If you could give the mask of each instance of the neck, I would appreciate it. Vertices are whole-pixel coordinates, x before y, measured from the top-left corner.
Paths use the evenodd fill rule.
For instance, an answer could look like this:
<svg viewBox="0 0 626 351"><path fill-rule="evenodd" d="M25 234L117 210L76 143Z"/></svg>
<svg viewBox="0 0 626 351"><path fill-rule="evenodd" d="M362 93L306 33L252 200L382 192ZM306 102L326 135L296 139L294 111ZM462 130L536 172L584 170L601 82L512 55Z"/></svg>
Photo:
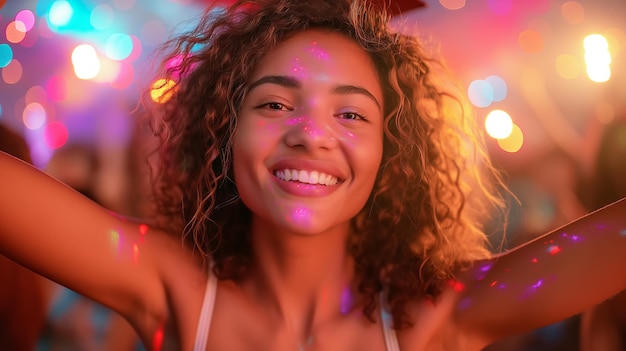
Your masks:
<svg viewBox="0 0 626 351"><path fill-rule="evenodd" d="M355 290L353 286L354 270L352 258L348 255L346 246L349 232L349 224L335 228L328 232L312 235L299 235L279 232L260 223L254 223L252 231L253 260L250 273L242 284L259 301L261 306L267 306L283 321L285 326L290 329L303 340L309 339L318 323L323 323L352 310L354 304L352 302Z"/></svg>

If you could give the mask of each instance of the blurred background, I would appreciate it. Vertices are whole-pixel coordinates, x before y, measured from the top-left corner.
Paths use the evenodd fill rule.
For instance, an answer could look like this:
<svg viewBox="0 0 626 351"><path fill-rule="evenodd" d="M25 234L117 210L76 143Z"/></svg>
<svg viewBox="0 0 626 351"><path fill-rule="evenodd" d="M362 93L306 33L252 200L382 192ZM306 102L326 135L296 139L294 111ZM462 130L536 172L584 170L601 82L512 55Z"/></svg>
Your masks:
<svg viewBox="0 0 626 351"><path fill-rule="evenodd" d="M506 175L506 181L520 201L511 201L511 218L506 236L493 236L494 247L505 249L554 228L626 194L626 111L626 0L395 0L391 3L395 13L393 25L403 32L420 36L440 52L472 104L479 123L484 129L490 154ZM29 146L32 162L113 210L132 216L142 215L141 192L143 184L137 158L141 137L135 111L139 94L154 83L151 55L154 49L174 32L192 27L208 0L0 0L0 124L21 135ZM492 350L577 350L578 319L574 319L501 344ZM98 349L92 346L77 346L75 350Z"/></svg>

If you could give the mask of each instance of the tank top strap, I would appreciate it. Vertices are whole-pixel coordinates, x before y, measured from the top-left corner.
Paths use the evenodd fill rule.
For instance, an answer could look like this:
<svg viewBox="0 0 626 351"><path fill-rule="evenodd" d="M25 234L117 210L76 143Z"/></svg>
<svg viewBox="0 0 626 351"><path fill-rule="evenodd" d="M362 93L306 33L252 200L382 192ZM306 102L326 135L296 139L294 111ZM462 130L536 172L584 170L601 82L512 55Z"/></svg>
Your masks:
<svg viewBox="0 0 626 351"><path fill-rule="evenodd" d="M380 308L381 318L384 335L385 342L387 351L400 351L399 343L397 337L396 331L393 328L393 317L389 310L389 307L387 303L386 295L383 291L379 295Z"/></svg>
<svg viewBox="0 0 626 351"><path fill-rule="evenodd" d="M198 323L195 341L193 351L203 351L206 349L207 341L210 329L215 303L217 290L218 280L214 275L212 271L212 264L207 271L209 271L200 316Z"/></svg>

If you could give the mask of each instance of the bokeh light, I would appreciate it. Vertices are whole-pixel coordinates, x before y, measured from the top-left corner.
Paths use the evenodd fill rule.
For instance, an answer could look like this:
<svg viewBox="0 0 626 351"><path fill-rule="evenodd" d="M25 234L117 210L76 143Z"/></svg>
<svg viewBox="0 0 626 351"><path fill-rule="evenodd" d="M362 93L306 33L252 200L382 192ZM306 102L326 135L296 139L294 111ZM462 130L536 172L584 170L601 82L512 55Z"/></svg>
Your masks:
<svg viewBox="0 0 626 351"><path fill-rule="evenodd" d="M543 37L540 32L535 30L529 29L521 32L519 36L519 44L522 50L528 53L537 53L543 51L544 47L544 42Z"/></svg>
<svg viewBox="0 0 626 351"><path fill-rule="evenodd" d="M105 45L105 49L106 55L110 58L114 60L121 60L125 59L130 55L133 50L133 42L129 35L122 33L113 33L107 40Z"/></svg>
<svg viewBox="0 0 626 351"><path fill-rule="evenodd" d="M512 153L518 152L522 147L524 143L524 136L522 131L520 127L514 124L513 124L511 132L508 137L501 139L497 139L497 143L501 149L507 152Z"/></svg>
<svg viewBox="0 0 626 351"><path fill-rule="evenodd" d="M6 28L5 33L7 41L14 44L19 43L25 38L26 34L26 27L22 22L18 21L11 21Z"/></svg>
<svg viewBox="0 0 626 351"><path fill-rule="evenodd" d="M99 30L103 30L108 29L112 25L115 18L115 14L113 9L107 4L99 4L91 11L90 18L90 23L92 27Z"/></svg>
<svg viewBox="0 0 626 351"><path fill-rule="evenodd" d="M61 102L65 100L67 96L67 92L68 88L67 83L65 77L60 75L56 75L48 79L45 90L49 99L56 102Z"/></svg>
<svg viewBox="0 0 626 351"><path fill-rule="evenodd" d="M612 104L602 101L598 102L594 109L594 114L596 118L600 123L604 124L608 124L612 122L615 118L616 113L615 108Z"/></svg>
<svg viewBox="0 0 626 351"><path fill-rule="evenodd" d="M132 51L128 56L126 59L127 61L132 62L136 61L141 55L142 51L142 44L139 38L133 35L129 35L132 41Z"/></svg>
<svg viewBox="0 0 626 351"><path fill-rule="evenodd" d="M22 120L25 127L31 130L35 130L40 128L46 123L47 117L45 109L40 103L36 102L32 102L27 105L24 110L22 114Z"/></svg>
<svg viewBox="0 0 626 351"><path fill-rule="evenodd" d="M439 2L443 8L447 9L448 10L455 10L462 9L466 4L466 0L439 0Z"/></svg>
<svg viewBox="0 0 626 351"><path fill-rule="evenodd" d="M3 81L7 84L15 84L19 82L22 78L23 70L21 63L17 60L13 58L9 64L2 69L2 75Z"/></svg>
<svg viewBox="0 0 626 351"><path fill-rule="evenodd" d="M609 50L608 42L605 37L599 34L592 34L587 36L586 36L583 43L585 51L585 60L588 77L595 82L605 82L609 80L611 76L611 71L610 66L612 59Z"/></svg>
<svg viewBox="0 0 626 351"><path fill-rule="evenodd" d="M20 22L24 24L24 28L27 33L29 31L34 27L35 23L35 16L31 10L25 9L26 10L22 10L16 14L15 19L15 20Z"/></svg>
<svg viewBox="0 0 626 351"><path fill-rule="evenodd" d="M61 122L57 121L53 121L45 126L44 133L44 140L47 146L51 149L57 149L65 145L68 139L69 135L68 131L65 125Z"/></svg>
<svg viewBox="0 0 626 351"><path fill-rule="evenodd" d="M69 2L63 0L59 0L54 2L50 8L48 16L48 22L54 27L61 27L67 25L70 21L73 15L73 9Z"/></svg>
<svg viewBox="0 0 626 351"><path fill-rule="evenodd" d="M494 100L494 90L492 86L485 80L475 80L470 83L468 90L468 97L470 101L474 106L479 107L486 107L492 104Z"/></svg>
<svg viewBox="0 0 626 351"><path fill-rule="evenodd" d="M76 47L73 51L71 56L75 74L79 79L92 79L99 73L100 69L100 61L94 47L88 44L83 44Z"/></svg>
<svg viewBox="0 0 626 351"><path fill-rule="evenodd" d="M30 104L31 103L36 102L44 104L47 102L47 97L46 92L41 86L37 85L30 87L24 96L24 100L26 104Z"/></svg>
<svg viewBox="0 0 626 351"><path fill-rule="evenodd" d="M492 137L496 139L504 139L510 136L513 128L513 123L512 119L508 113L502 110L492 110L487 116L485 120L485 128L488 134Z"/></svg>
<svg viewBox="0 0 626 351"><path fill-rule="evenodd" d="M567 54L562 54L557 57L555 61L555 67L557 72L562 78L569 79L574 79L578 77L580 72L580 65L577 59L573 55Z"/></svg>
<svg viewBox="0 0 626 351"><path fill-rule="evenodd" d="M574 24L578 24L583 22L585 18L585 11L583 6L577 1L567 1L561 5L561 14L563 18L567 23Z"/></svg>
<svg viewBox="0 0 626 351"><path fill-rule="evenodd" d="M173 90L176 84L174 81L170 80L163 79L159 79L153 83L150 94L153 101L159 103L164 103L168 101L171 97L173 93Z"/></svg>
<svg viewBox="0 0 626 351"><path fill-rule="evenodd" d="M6 67L12 60L13 58L13 51L11 47L7 44L0 44L0 68Z"/></svg>
<svg viewBox="0 0 626 351"><path fill-rule="evenodd" d="M508 91L507 85L504 79L496 75L492 75L484 79L492 87L493 93L493 101L498 102L502 101L506 98Z"/></svg>

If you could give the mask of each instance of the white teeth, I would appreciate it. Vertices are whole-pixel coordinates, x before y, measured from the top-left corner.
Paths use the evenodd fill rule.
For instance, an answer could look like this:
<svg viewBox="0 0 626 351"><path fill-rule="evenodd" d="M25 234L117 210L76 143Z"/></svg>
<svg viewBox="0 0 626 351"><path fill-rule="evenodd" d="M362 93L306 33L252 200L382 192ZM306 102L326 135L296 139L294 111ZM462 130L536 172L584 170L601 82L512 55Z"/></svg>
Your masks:
<svg viewBox="0 0 626 351"><path fill-rule="evenodd" d="M328 186L338 184L338 179L334 176L323 173L317 171L313 171L309 172L303 170L287 169L275 171L275 175L280 179L286 181L297 181L303 183L324 185Z"/></svg>
<svg viewBox="0 0 626 351"><path fill-rule="evenodd" d="M308 183L309 182L309 178L308 173L304 172L299 172L298 182L299 181L304 183Z"/></svg>

